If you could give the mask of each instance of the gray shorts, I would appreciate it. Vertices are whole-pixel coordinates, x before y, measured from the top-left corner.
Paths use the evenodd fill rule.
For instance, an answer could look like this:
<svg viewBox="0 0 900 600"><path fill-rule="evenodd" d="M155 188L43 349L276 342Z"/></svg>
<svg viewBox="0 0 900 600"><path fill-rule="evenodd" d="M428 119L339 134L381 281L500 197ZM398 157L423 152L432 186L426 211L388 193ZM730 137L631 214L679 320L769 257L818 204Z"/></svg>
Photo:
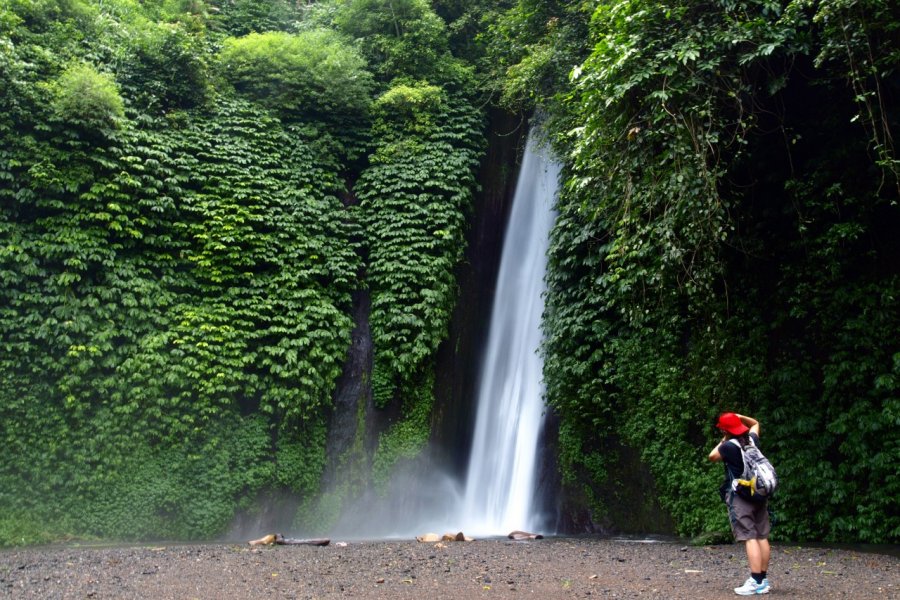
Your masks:
<svg viewBox="0 0 900 600"><path fill-rule="evenodd" d="M770 532L770 523L767 502L752 502L730 492L726 498L728 506L729 517L735 540L739 542L754 539L767 539Z"/></svg>

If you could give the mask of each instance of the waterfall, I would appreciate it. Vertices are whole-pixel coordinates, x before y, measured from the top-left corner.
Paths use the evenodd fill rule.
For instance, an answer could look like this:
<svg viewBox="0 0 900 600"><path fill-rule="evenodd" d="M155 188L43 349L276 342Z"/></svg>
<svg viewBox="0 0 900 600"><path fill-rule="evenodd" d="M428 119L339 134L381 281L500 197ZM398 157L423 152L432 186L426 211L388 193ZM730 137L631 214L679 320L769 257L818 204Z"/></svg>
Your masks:
<svg viewBox="0 0 900 600"><path fill-rule="evenodd" d="M540 525L534 506L538 438L544 419L542 361L538 353L541 340L544 282L549 236L555 217L553 206L558 183L559 166L530 134L527 142L507 227L490 321L487 345L480 371L473 443L465 482L459 480L425 455L423 459L393 472L386 497L367 492L342 509L339 521L331 530L331 535L352 539L407 538L427 532L445 533L463 531L466 535L486 536L505 535L513 530L537 530Z"/></svg>
<svg viewBox="0 0 900 600"><path fill-rule="evenodd" d="M504 535L510 531L534 529L539 525L533 509L538 438L544 413L541 357L538 352L541 341L541 321L549 236L555 217L553 206L558 187L559 165L531 132L526 146L505 237L490 323L489 334L478 387L476 423L462 506L461 522L465 532L480 535Z"/></svg>

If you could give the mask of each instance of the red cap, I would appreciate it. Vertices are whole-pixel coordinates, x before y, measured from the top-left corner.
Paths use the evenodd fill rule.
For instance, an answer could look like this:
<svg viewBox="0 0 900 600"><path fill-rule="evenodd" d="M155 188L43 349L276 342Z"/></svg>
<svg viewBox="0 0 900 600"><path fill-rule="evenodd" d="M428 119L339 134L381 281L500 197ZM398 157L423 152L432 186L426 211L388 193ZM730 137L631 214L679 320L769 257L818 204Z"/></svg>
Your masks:
<svg viewBox="0 0 900 600"><path fill-rule="evenodd" d="M737 414L733 413L724 413L720 415L717 424L718 428L731 434L737 436L743 435L745 433L750 430L741 421Z"/></svg>

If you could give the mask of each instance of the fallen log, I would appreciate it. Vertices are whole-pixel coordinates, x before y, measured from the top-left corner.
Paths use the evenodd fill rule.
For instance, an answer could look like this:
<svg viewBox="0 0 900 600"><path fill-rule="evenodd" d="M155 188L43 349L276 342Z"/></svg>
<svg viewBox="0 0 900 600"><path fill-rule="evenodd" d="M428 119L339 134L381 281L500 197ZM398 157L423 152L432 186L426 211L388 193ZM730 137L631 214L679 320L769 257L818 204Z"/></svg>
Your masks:
<svg viewBox="0 0 900 600"><path fill-rule="evenodd" d="M281 534L269 534L258 539L249 541L250 546L263 545L301 545L326 546L330 544L330 539L321 538L307 539L286 538Z"/></svg>
<svg viewBox="0 0 900 600"><path fill-rule="evenodd" d="M285 538L279 534L276 534L276 538L275 543L281 545L300 545L323 546L328 546L330 543L330 539L324 538L301 539L291 538Z"/></svg>

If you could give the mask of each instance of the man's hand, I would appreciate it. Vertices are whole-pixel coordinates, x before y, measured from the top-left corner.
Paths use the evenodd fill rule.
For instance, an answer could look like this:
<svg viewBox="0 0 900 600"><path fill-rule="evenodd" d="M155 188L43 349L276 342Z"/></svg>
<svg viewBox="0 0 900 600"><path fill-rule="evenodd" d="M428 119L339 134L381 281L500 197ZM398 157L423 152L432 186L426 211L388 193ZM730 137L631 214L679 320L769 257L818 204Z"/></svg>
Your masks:
<svg viewBox="0 0 900 600"><path fill-rule="evenodd" d="M749 416L740 415L736 413L736 416L740 419L742 423L750 429L750 432L754 433L759 437L760 429L759 422L755 419Z"/></svg>

